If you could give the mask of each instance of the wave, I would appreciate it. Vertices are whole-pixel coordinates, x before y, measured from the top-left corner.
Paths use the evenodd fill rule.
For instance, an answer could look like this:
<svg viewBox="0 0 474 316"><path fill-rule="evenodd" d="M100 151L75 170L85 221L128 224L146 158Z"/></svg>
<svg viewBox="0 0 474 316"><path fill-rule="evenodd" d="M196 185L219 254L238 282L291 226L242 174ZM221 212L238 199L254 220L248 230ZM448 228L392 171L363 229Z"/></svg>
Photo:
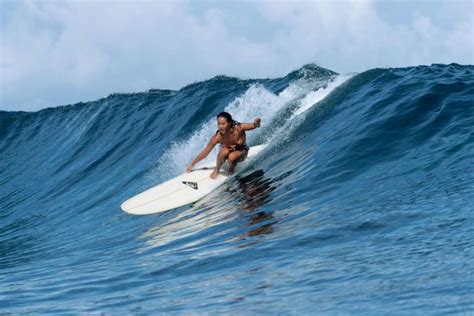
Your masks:
<svg viewBox="0 0 474 316"><path fill-rule="evenodd" d="M424 311L419 302L437 303L443 295L410 288L393 293L398 284L426 284L432 288L451 289L457 303L441 305L439 310L452 313L459 302L470 305L464 279L456 272L472 265L470 227L474 177L474 65L435 65L427 66L368 70L358 74L341 74L313 65L307 65L281 78L245 80L223 76L192 84L176 91L156 89L141 93L111 95L100 100L30 112L0 112L0 265L3 286L0 293L12 299L6 308L11 312L28 312L27 306L34 306L36 311L49 311L52 307L47 302L82 313L113 309L107 301L120 302L126 311L167 312L175 309L169 295L160 296L160 289L167 288L184 303L183 310L211 313L217 310L197 301L230 301L235 292L217 281L221 275L227 275L232 288L244 287L252 274L258 284L263 278L251 273L265 267L273 283L267 286L269 300L261 304L269 311L275 310L269 302L279 300L285 304L290 299L277 293L297 291L293 299L302 303L292 311L308 312L313 304L307 302L310 297L326 302L325 311L337 312L342 301L316 285L325 282L344 297L352 297L356 306L370 306L379 311L384 310L373 297L382 296L392 311L403 311L395 299L405 294L414 296L404 302L408 309ZM248 133L249 145L269 144L262 156L236 178L192 207L178 209L156 216L132 217L121 212L119 205L130 196L183 172L189 162L206 144L215 131L215 115L227 110L239 121L251 121L258 116L262 118L262 127ZM243 290L244 299L219 310L232 313L252 306L251 294ZM14 283L29 280L25 291L31 298L16 294ZM398 279L382 274L381 266L388 271L400 267ZM89 306L69 302L86 302L92 292L98 300ZM200 288L187 293L179 284L194 284ZM352 283L348 283L340 271L351 271ZM108 290L101 292L86 282L104 285ZM438 276L440 269L451 276L450 280ZM446 253L451 253L453 261L443 262ZM146 306L132 299L139 294ZM44 292L44 284L48 284L51 292ZM279 272L288 278L274 278ZM211 285L202 279L214 280Z"/></svg>

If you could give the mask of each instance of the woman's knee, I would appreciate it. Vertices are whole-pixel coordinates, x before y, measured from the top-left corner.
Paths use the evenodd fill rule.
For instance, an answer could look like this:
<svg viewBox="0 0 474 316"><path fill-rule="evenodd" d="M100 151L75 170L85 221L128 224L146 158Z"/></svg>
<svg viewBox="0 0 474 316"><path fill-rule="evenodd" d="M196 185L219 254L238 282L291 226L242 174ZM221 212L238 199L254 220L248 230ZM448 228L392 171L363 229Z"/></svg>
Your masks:
<svg viewBox="0 0 474 316"><path fill-rule="evenodd" d="M239 160L240 156L239 154L230 154L228 157L228 161L230 164L234 164Z"/></svg>
<svg viewBox="0 0 474 316"><path fill-rule="evenodd" d="M219 157L224 159L227 158L228 158L230 152L229 151L227 148L222 148L219 153L218 155Z"/></svg>

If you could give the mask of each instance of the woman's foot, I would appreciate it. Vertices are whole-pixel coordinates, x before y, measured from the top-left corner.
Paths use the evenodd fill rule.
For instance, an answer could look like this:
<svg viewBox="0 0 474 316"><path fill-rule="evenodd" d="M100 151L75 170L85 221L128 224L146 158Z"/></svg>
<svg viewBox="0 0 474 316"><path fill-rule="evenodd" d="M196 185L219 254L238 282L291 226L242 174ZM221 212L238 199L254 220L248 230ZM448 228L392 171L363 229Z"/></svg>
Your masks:
<svg viewBox="0 0 474 316"><path fill-rule="evenodd" d="M214 169L215 170L211 173L210 178L212 179L216 179L218 175L218 170Z"/></svg>
<svg viewBox="0 0 474 316"><path fill-rule="evenodd" d="M232 167L231 166L228 170L227 175L230 176L234 174L234 168Z"/></svg>

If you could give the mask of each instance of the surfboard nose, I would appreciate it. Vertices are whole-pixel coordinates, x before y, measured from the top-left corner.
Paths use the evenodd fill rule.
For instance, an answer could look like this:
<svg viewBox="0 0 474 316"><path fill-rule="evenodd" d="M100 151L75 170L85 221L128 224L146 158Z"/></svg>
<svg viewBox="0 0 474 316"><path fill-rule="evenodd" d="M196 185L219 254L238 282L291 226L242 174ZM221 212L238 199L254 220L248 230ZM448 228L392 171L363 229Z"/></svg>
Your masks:
<svg viewBox="0 0 474 316"><path fill-rule="evenodd" d="M130 209L130 205L129 200L127 200L120 205L122 206L120 206L123 211L128 212Z"/></svg>

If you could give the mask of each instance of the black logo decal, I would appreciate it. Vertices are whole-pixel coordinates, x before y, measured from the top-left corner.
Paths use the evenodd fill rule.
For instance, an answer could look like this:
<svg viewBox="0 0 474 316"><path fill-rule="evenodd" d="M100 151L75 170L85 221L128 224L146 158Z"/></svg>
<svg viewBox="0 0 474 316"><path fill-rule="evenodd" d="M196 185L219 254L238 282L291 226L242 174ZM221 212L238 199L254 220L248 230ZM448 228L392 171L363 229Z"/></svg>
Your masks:
<svg viewBox="0 0 474 316"><path fill-rule="evenodd" d="M198 190L198 186L197 182L182 181L182 183L192 188L193 189Z"/></svg>

